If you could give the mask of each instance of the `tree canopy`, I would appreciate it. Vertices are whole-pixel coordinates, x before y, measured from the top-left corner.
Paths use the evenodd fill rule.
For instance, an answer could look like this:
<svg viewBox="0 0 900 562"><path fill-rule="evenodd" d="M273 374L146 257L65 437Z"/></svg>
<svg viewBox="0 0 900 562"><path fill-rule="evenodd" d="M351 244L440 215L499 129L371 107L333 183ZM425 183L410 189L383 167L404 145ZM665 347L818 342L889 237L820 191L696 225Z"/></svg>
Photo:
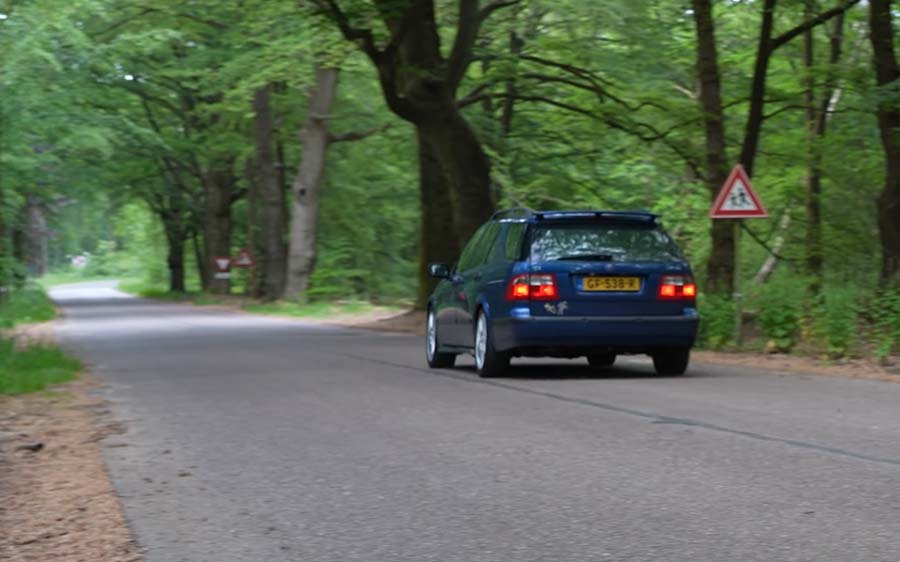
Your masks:
<svg viewBox="0 0 900 562"><path fill-rule="evenodd" d="M851 285L872 291L897 284L900 273L900 166L897 7L888 0L692 0L336 0L124 3L107 0L0 0L0 286L67 265L74 255L132 251L141 273L178 291L197 286L219 293L241 291L271 299L356 298L423 302L433 283L424 272L427 261L453 262L477 226L499 207L646 209L657 212L691 259L707 295L730 299L736 245L731 223L708 220L709 204L733 164L743 163L773 218L744 223L739 268L751 293L786 278L814 303L828 287ZM215 258L231 255L245 247L257 256L259 267L226 280L216 274Z"/></svg>

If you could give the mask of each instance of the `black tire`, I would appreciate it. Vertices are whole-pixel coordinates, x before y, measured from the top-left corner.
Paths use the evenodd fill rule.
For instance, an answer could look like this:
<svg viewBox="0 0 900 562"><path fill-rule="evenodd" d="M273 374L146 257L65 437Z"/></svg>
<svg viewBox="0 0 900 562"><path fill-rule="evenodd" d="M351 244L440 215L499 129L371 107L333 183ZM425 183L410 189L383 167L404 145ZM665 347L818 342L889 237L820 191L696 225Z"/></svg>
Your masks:
<svg viewBox="0 0 900 562"><path fill-rule="evenodd" d="M674 376L683 375L687 369L690 358L690 349L672 349L658 352L652 355L654 366L657 374L662 375Z"/></svg>
<svg viewBox="0 0 900 562"><path fill-rule="evenodd" d="M604 353L594 353L587 356L588 363L593 368L607 368L612 366L616 360L617 354L610 352Z"/></svg>
<svg viewBox="0 0 900 562"><path fill-rule="evenodd" d="M457 354L453 353L439 352L440 346L439 333L434 314L429 308L427 317L425 343L426 359L427 363L430 368L450 368L454 366ZM430 338L433 336L434 340L432 345ZM433 335L431 332L432 325L434 329Z"/></svg>
<svg viewBox="0 0 900 562"><path fill-rule="evenodd" d="M493 342L493 335L490 323L482 311L479 311L475 325L475 332L473 336L474 343L473 350L476 356L476 372L480 378L490 378L499 377L505 374L509 367L510 357L509 353L502 353L495 350ZM478 354L478 334L479 326L483 321L486 332L486 337L483 361L479 361Z"/></svg>

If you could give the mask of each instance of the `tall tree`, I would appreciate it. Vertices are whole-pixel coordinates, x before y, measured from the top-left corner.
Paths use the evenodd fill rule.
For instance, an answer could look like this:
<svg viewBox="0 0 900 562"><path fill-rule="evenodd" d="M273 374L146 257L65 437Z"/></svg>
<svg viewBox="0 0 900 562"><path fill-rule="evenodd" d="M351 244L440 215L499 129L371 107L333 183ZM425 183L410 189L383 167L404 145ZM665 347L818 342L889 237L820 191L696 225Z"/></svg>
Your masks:
<svg viewBox="0 0 900 562"><path fill-rule="evenodd" d="M276 153L275 124L271 104L272 84L267 84L255 90L253 101L254 116L255 160L254 180L262 208L262 219L261 223L263 256L262 265L262 293L265 298L273 300L281 298L284 292L286 268L285 219L285 198L278 174L279 160Z"/></svg>
<svg viewBox="0 0 900 562"><path fill-rule="evenodd" d="M713 201L729 173L721 93L721 83L714 23L710 0L693 0L692 4L697 32L697 71L699 79L699 102L701 106L705 131L705 182ZM712 293L731 293L734 267L734 239L732 225L725 221L712 221L711 232L711 252L708 264L706 290Z"/></svg>
<svg viewBox="0 0 900 562"><path fill-rule="evenodd" d="M372 20L357 26L339 6L337 0L317 0L346 38L358 45L374 64L387 106L397 115L415 126L420 155L420 185L422 203L450 201L449 207L422 207L423 220L421 257L425 261L454 261L458 250L493 212L495 205L491 192L490 163L477 136L458 108L457 95L460 84L473 59L473 51L482 25L496 9L515 4L519 0L495 0L482 7L479 0L458 0L454 42L448 54L443 53L434 0L371 0L389 37L379 46ZM456 244L445 243L446 231L438 232L431 224L451 225ZM419 302L430 287L428 283L419 292ZM438 173L422 168L436 164Z"/></svg>
<svg viewBox="0 0 900 562"><path fill-rule="evenodd" d="M306 290L315 263L319 207L319 194L325 171L325 165L330 133L328 127L331 110L336 94L339 70L333 67L318 65L315 71L315 84L312 89L305 123L301 131L302 156L291 194L291 213L286 294L294 299Z"/></svg>
<svg viewBox="0 0 900 562"><path fill-rule="evenodd" d="M795 38L841 14L860 0L843 0L834 7L807 19L800 24L778 35L773 35L777 0L764 0L761 10L760 28L749 95L749 106L739 159L749 176L753 175L765 116L766 88L769 65L775 51ZM715 59L715 50L711 51L710 42L715 46L714 27L710 2L706 0L693 0L698 40L698 71L701 83L700 101L707 127L707 157L706 182L713 199L721 185L720 179L721 169L710 167L710 144L719 144L718 137L724 138L724 116L721 107L721 81L704 78L704 73L711 75ZM714 222L711 231L711 252L707 267L707 292L733 292L735 241L730 225ZM715 165L720 157L725 157L723 141L722 149L716 148ZM714 107L710 98L719 98L719 111ZM702 93L704 86L707 90L715 89L717 93Z"/></svg>
<svg viewBox="0 0 900 562"><path fill-rule="evenodd" d="M806 72L804 94L806 110L807 144L807 187L805 200L806 214L805 258L806 270L811 279L811 292L816 295L821 291L823 270L822 225L822 177L821 144L826 134L827 126L839 98L835 67L841 59L843 38L844 14L839 14L834 19L830 34L828 64L820 92L817 97L815 65L814 31L811 27L804 34L803 48L804 56L804 64ZM805 12L808 18L812 16L814 4L813 0L807 0Z"/></svg>
<svg viewBox="0 0 900 562"><path fill-rule="evenodd" d="M881 93L876 113L885 159L885 175L884 186L878 201L878 223L882 248L881 281L886 284L900 282L900 87L900 69L894 49L894 33L890 0L870 0L869 26L876 80Z"/></svg>

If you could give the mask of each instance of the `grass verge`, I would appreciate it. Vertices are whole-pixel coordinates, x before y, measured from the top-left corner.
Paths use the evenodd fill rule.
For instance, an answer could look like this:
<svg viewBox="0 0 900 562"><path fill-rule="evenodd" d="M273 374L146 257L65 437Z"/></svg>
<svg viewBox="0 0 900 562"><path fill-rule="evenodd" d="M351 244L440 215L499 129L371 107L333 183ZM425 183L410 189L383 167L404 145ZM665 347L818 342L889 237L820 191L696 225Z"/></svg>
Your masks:
<svg viewBox="0 0 900 562"><path fill-rule="evenodd" d="M401 307L389 307L374 305L370 303L360 301L299 303L288 301L275 301L277 302L247 304L242 308L249 312L260 314L312 318L326 318L339 315L352 315L363 314L375 311L394 311L399 312L405 309Z"/></svg>
<svg viewBox="0 0 900 562"><path fill-rule="evenodd" d="M56 315L56 310L52 302L41 288L35 285L30 285L22 289L15 290L10 294L8 300L0 304L0 328L10 328L17 324L45 322L53 319Z"/></svg>
<svg viewBox="0 0 900 562"><path fill-rule="evenodd" d="M15 349L11 341L0 341L0 394L20 394L40 391L51 385L73 380L81 368L80 362L64 353L60 348L50 345L34 345L21 350Z"/></svg>
<svg viewBox="0 0 900 562"><path fill-rule="evenodd" d="M55 346L46 344L33 345L22 348L17 347L13 341L4 339L0 336L0 394L18 394L39 391L50 385L68 381L74 379L81 367L80 363ZM10 293L8 300L0 306L0 328L11 328L17 325L46 322L56 317L56 308L39 285L30 285Z"/></svg>

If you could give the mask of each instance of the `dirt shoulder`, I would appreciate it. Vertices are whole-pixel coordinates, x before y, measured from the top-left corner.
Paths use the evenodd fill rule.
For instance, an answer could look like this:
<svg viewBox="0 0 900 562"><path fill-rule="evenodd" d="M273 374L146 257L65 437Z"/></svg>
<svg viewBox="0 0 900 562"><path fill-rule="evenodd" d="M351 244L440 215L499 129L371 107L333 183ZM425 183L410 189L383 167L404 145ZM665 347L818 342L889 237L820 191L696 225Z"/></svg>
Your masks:
<svg viewBox="0 0 900 562"><path fill-rule="evenodd" d="M120 431L120 427L102 418L108 413L103 402L90 396L89 391L94 384L87 376L41 393L14 396L0 396L0 536L0 560L15 562L80 561L135 562L141 559L124 518L121 506L102 460L102 440L109 435ZM51 332L49 327L24 328L22 337L32 341L46 342ZM22 339L17 338L17 345L24 345Z"/></svg>

